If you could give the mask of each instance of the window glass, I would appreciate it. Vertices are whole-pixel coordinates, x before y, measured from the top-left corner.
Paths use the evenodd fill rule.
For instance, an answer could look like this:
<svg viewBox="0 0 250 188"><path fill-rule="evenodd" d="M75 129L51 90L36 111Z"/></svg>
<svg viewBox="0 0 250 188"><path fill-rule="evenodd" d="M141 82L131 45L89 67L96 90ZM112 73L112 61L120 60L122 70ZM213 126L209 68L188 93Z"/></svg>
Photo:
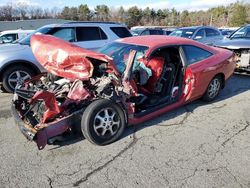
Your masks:
<svg viewBox="0 0 250 188"><path fill-rule="evenodd" d="M158 34L161 35L163 35L163 33L164 35L163 30L158 30Z"/></svg>
<svg viewBox="0 0 250 188"><path fill-rule="evenodd" d="M213 55L212 54L212 53L197 47L189 45L185 45L184 47L183 45L183 49L186 57L187 63L189 65L205 59Z"/></svg>
<svg viewBox="0 0 250 188"><path fill-rule="evenodd" d="M75 40L75 32L74 28L61 28L51 33L54 36L69 42L74 42Z"/></svg>
<svg viewBox="0 0 250 188"><path fill-rule="evenodd" d="M117 69L121 74L125 71L128 58L131 51L131 50L135 50L136 51L136 55L137 57L142 56L145 54L148 49L148 47L130 44L116 42L112 42L104 46L97 51L104 54L105 54L113 58L114 62L115 65ZM136 61L136 58L135 59Z"/></svg>
<svg viewBox="0 0 250 188"><path fill-rule="evenodd" d="M17 34L6 34L0 37L0 43L10 43L16 40L17 38Z"/></svg>
<svg viewBox="0 0 250 188"><path fill-rule="evenodd" d="M220 35L220 34L217 30L208 28L206 28L206 35L207 37L211 37Z"/></svg>
<svg viewBox="0 0 250 188"><path fill-rule="evenodd" d="M27 36L18 41L18 43L22 44L23 45L29 45L30 43L30 39L32 35L39 33L44 34L48 34L55 29L59 30L57 28L49 27L43 27L41 28L40 28L35 31L31 33Z"/></svg>
<svg viewBox="0 0 250 188"><path fill-rule="evenodd" d="M77 27L76 30L77 41L85 41L102 40L106 40L107 38L106 34L98 27Z"/></svg>
<svg viewBox="0 0 250 188"><path fill-rule="evenodd" d="M131 33L126 29L128 28L122 27L110 27L110 28L118 37L123 38L132 36Z"/></svg>
<svg viewBox="0 0 250 188"><path fill-rule="evenodd" d="M205 32L205 30L204 29L200 29L196 34L195 38L196 37L202 37L203 39Z"/></svg>
<svg viewBox="0 0 250 188"><path fill-rule="evenodd" d="M243 27L239 29L234 33L232 35L230 38L232 39L239 38L244 38L249 39L250 37L250 27L248 26L244 26L246 27Z"/></svg>
<svg viewBox="0 0 250 188"><path fill-rule="evenodd" d="M143 35L150 35L150 34L149 30L145 30L140 34Z"/></svg>
<svg viewBox="0 0 250 188"><path fill-rule="evenodd" d="M158 35L158 30L150 30L150 34L153 35Z"/></svg>
<svg viewBox="0 0 250 188"><path fill-rule="evenodd" d="M189 29L178 29L173 31L170 35L171 36L183 37L188 38L192 38L193 35L195 31L196 30L191 28Z"/></svg>

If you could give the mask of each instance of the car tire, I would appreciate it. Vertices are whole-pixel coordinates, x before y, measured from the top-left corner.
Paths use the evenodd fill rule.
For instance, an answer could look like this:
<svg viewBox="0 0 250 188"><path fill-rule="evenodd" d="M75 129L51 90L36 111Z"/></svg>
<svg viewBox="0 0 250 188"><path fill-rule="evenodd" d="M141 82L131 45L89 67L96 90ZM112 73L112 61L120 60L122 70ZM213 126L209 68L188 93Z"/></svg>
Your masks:
<svg viewBox="0 0 250 188"><path fill-rule="evenodd" d="M82 132L85 138L91 142L92 143L98 145L106 145L111 143L115 141L120 138L120 137L123 133L126 126L125 116L123 111L120 106L109 100L105 99L101 99L93 102L86 108L82 116L81 125Z"/></svg>
<svg viewBox="0 0 250 188"><path fill-rule="evenodd" d="M210 82L205 93L202 98L204 101L209 102L214 100L218 95L222 87L222 78L219 76L215 76Z"/></svg>
<svg viewBox="0 0 250 188"><path fill-rule="evenodd" d="M11 66L4 71L2 79L2 83L4 90L10 93L13 93L14 91L14 87L18 81L18 75L19 77L19 81L27 80L28 79L35 75L35 71L25 66L20 65L16 66L12 65L14 66ZM17 81L14 81L15 80Z"/></svg>

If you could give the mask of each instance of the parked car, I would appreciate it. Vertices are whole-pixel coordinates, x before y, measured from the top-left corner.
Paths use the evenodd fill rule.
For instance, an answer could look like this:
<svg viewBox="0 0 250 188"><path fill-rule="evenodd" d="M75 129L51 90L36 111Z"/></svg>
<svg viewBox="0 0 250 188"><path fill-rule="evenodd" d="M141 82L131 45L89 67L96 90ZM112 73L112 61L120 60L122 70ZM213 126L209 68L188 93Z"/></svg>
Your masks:
<svg viewBox="0 0 250 188"><path fill-rule="evenodd" d="M131 30L132 35L134 36L149 35L168 35L170 32L166 30L161 29L149 28L138 28Z"/></svg>
<svg viewBox="0 0 250 188"><path fill-rule="evenodd" d="M35 30L25 30L19 29L17 30L9 30L0 32L0 44L12 43L13 42L17 40L19 40L23 38Z"/></svg>
<svg viewBox="0 0 250 188"><path fill-rule="evenodd" d="M202 98L206 101L213 101L225 85L226 80L232 75L235 67L233 52L226 50L207 46L189 39L161 36L142 36L120 39L104 46L97 52L86 50L64 41L48 35L34 35L31 40L31 45L33 52L40 63L49 73L37 76L26 82L17 86L14 97L12 108L12 112L21 131L29 140L34 140L40 149L44 148L48 140L69 130L80 129L85 137L91 142L98 145L105 145L111 143L120 138L126 126L130 124L138 124L153 118L158 117L162 114L196 99Z"/></svg>
<svg viewBox="0 0 250 188"><path fill-rule="evenodd" d="M37 33L49 34L73 43L81 47L89 49L95 49L99 48L108 43L120 38L132 36L127 27L123 25L118 23L108 22L70 22L68 23L47 25L41 28L40 28L23 39L19 40L16 44L6 45L2 45L0 48L0 82L2 82L3 88L7 91L12 93L15 87L18 82L25 80L41 72L45 71L40 65L35 58L31 50L30 45L30 37Z"/></svg>
<svg viewBox="0 0 250 188"><path fill-rule="evenodd" d="M250 70L250 24L249 24L240 28L233 33L227 38L221 41L219 41L214 44L215 46L231 50L237 55L236 70L237 71L245 71L249 72Z"/></svg>
<svg viewBox="0 0 250 188"><path fill-rule="evenodd" d="M221 33L217 28L206 26L194 26L192 27L186 27L180 28L174 31L170 34L170 36L174 36L187 38L192 39L205 44L209 45L213 45L216 41L224 39Z"/></svg>
<svg viewBox="0 0 250 188"><path fill-rule="evenodd" d="M229 37L235 30L227 29L219 29L221 33L224 37L225 38Z"/></svg>

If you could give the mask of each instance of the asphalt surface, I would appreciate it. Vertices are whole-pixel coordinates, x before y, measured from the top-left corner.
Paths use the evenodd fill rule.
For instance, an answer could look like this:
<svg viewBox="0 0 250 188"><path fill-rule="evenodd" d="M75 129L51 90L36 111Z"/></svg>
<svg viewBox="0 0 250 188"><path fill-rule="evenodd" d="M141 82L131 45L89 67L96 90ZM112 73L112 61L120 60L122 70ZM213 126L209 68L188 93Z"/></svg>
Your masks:
<svg viewBox="0 0 250 188"><path fill-rule="evenodd" d="M101 147L92 145L80 135L67 137L66 141L57 142L52 145L48 145L44 150L39 151L34 143L27 141L15 125L10 110L11 94L0 93L0 187L109 187L224 187L231 188L244 187L250 187L250 76L234 75L227 83L216 101L208 104L198 100L181 108L175 110L149 122L135 126L127 128L123 138L113 144Z"/></svg>

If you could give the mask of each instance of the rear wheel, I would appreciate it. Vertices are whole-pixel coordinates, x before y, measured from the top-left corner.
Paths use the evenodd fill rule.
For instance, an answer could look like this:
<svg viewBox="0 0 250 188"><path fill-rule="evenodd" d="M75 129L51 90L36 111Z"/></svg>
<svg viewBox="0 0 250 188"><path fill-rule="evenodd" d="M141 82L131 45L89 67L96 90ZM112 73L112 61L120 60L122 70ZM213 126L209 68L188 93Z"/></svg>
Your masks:
<svg viewBox="0 0 250 188"><path fill-rule="evenodd" d="M222 78L219 76L215 76L210 82L206 91L202 99L205 101L209 102L215 99L218 95L222 87Z"/></svg>
<svg viewBox="0 0 250 188"><path fill-rule="evenodd" d="M121 108L116 104L109 100L103 99L92 102L87 108L86 108L84 112L82 117L81 126L83 134L85 137L87 139L92 143L99 145L106 145L115 141L121 136L125 128L126 124L125 117L123 112Z"/></svg>
<svg viewBox="0 0 250 188"><path fill-rule="evenodd" d="M8 92L12 93L14 90L17 84L19 84L31 78L35 73L33 70L25 66L20 65L16 66L13 65L5 70L3 74L2 85L3 83L3 88Z"/></svg>

